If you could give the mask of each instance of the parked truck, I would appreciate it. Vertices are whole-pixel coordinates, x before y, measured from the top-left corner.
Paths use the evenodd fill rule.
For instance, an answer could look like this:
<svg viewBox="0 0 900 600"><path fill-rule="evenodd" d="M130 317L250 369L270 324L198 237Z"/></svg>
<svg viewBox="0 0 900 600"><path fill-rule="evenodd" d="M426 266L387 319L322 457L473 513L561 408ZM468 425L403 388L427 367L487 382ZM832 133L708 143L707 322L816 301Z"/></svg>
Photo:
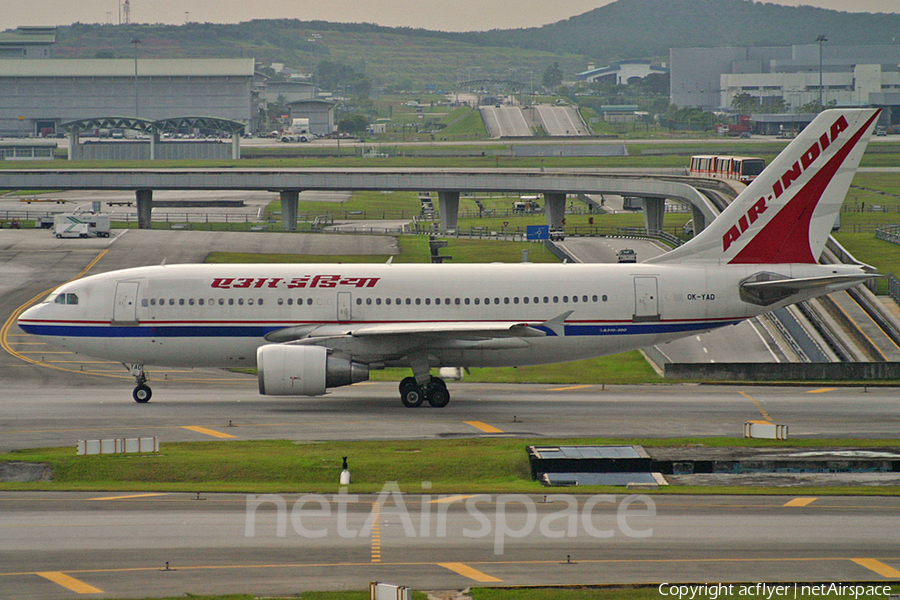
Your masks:
<svg viewBox="0 0 900 600"><path fill-rule="evenodd" d="M285 143L292 142L308 142L314 137L310 132L308 118L293 118L290 126L281 133L280 141Z"/></svg>
<svg viewBox="0 0 900 600"><path fill-rule="evenodd" d="M76 238L99 237L106 238L110 236L110 218L108 214L90 213L62 213L54 215L54 230L56 238Z"/></svg>

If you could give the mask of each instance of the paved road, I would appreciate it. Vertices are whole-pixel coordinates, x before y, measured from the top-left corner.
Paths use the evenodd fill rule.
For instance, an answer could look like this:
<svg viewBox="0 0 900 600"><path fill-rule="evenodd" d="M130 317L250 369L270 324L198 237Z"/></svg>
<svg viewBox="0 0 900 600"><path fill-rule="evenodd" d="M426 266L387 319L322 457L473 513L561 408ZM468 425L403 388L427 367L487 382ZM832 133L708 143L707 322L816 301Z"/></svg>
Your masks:
<svg viewBox="0 0 900 600"><path fill-rule="evenodd" d="M518 107L504 106L499 107L491 106L485 106L480 108L484 122L489 134L492 138L519 137L532 137L532 132L522 113L522 109Z"/></svg>
<svg viewBox="0 0 900 600"><path fill-rule="evenodd" d="M229 494L203 495L199 501L194 494L0 493L0 586L5 600L70 598L79 593L102 593L119 597L217 593L294 594L303 590L364 589L369 581L386 581L422 589L460 589L474 585L511 585L744 581L870 581L887 583L900 576L900 559L895 532L900 523L900 501L896 498L801 498L798 506L787 506L791 497L589 497L531 496L429 497L392 495L386 491L381 495L279 496L264 504L249 496Z"/></svg>
<svg viewBox="0 0 900 600"><path fill-rule="evenodd" d="M585 136L589 134L575 108L563 106L559 106L537 105L537 110L544 128L548 135L553 136Z"/></svg>

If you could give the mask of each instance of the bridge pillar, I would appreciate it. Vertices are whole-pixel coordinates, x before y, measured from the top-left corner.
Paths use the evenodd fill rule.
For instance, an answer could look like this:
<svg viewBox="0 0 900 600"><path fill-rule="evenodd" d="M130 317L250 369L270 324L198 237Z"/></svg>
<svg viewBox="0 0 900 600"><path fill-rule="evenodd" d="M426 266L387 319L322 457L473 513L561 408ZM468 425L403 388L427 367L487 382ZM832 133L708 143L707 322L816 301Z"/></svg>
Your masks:
<svg viewBox="0 0 900 600"><path fill-rule="evenodd" d="M73 131L68 132L68 160L72 161L81 159L80 153L81 147L79 143L79 132Z"/></svg>
<svg viewBox="0 0 900 600"><path fill-rule="evenodd" d="M296 231L297 227L299 196L299 190L280 190L281 209L284 231Z"/></svg>
<svg viewBox="0 0 900 600"><path fill-rule="evenodd" d="M563 224L565 213L566 193L545 193L544 196L546 208L547 223L551 230L561 228Z"/></svg>
<svg viewBox="0 0 900 600"><path fill-rule="evenodd" d="M448 191L446 192L438 192L438 196L440 216L442 230L446 232L457 229L458 220L459 202L460 193L457 191Z"/></svg>
<svg viewBox="0 0 900 600"><path fill-rule="evenodd" d="M139 189L135 191L138 217L138 229L150 229L152 220L152 189Z"/></svg>
<svg viewBox="0 0 900 600"><path fill-rule="evenodd" d="M234 160L240 159L240 135L237 131L232 134L232 154L231 158Z"/></svg>
<svg viewBox="0 0 900 600"><path fill-rule="evenodd" d="M150 137L150 144L149 159L154 161L157 157L157 145L160 141L158 132L152 131Z"/></svg>
<svg viewBox="0 0 900 600"><path fill-rule="evenodd" d="M692 205L692 215L694 236L698 234L705 229L706 225L707 225L706 218L702 211L696 206Z"/></svg>
<svg viewBox="0 0 900 600"><path fill-rule="evenodd" d="M653 230L660 231L663 229L663 222L665 211L665 198L660 198L643 197L645 226L648 232Z"/></svg>

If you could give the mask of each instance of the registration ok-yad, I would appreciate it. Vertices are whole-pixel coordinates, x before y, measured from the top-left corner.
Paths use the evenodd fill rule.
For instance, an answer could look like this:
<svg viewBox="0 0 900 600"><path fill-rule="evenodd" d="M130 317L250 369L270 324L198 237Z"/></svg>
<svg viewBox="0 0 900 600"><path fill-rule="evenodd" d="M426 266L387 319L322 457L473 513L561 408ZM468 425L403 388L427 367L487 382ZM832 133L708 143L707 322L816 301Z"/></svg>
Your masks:
<svg viewBox="0 0 900 600"><path fill-rule="evenodd" d="M398 385L403 405L445 407L451 398L444 381L430 374L434 367L491 367L548 364L616 353L728 326L777 308L854 286L874 275L867 265L819 265L818 261L880 113L874 109L836 109L821 112L711 224L689 242L652 260L630 264L459 264L455 265L335 264L194 264L141 267L99 274L64 284L18 318L21 329L63 349L123 363L137 380L132 398L145 403L151 396L145 365L188 367L257 367L260 394L316 396L331 388L364 381L375 368L406 367L413 372Z"/></svg>

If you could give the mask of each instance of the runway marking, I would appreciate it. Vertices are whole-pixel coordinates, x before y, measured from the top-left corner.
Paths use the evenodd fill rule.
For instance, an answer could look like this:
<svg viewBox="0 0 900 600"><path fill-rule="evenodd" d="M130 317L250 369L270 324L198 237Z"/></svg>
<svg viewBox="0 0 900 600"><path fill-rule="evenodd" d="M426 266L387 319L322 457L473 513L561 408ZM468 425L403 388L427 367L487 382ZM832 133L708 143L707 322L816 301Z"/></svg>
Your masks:
<svg viewBox="0 0 900 600"><path fill-rule="evenodd" d="M896 578L900 577L900 571L875 559L856 558L851 560L855 563L872 571L886 578Z"/></svg>
<svg viewBox="0 0 900 600"><path fill-rule="evenodd" d="M783 505L785 507L804 507L809 505L819 498L813 497L798 497L788 502Z"/></svg>
<svg viewBox="0 0 900 600"><path fill-rule="evenodd" d="M381 503L375 502L372 506L372 512L371 510L372 520L371 545L371 563L380 563L382 558L381 549L381 536L380 523Z"/></svg>
<svg viewBox="0 0 900 600"><path fill-rule="evenodd" d="M740 390L739 394L740 394L754 403L765 420L771 423L773 420L772 418L759 402L748 394Z"/></svg>
<svg viewBox="0 0 900 600"><path fill-rule="evenodd" d="M550 388L546 391L565 391L583 389L587 388L594 387L593 385L577 385L573 386L557 388Z"/></svg>
<svg viewBox="0 0 900 600"><path fill-rule="evenodd" d="M112 496L92 498L89 500L94 501L101 501L122 500L140 498L155 497L169 495L166 493L146 493L144 494L137 494L118 496Z"/></svg>
<svg viewBox="0 0 900 600"><path fill-rule="evenodd" d="M819 389L813 390L809 390L805 392L810 394L821 393L829 392L837 390L839 388L821 388Z"/></svg>
<svg viewBox="0 0 900 600"><path fill-rule="evenodd" d="M474 495L454 495L433 500L429 503L437 504L441 504L450 503L467 499L476 496Z"/></svg>
<svg viewBox="0 0 900 600"><path fill-rule="evenodd" d="M437 563L440 566L477 582L502 582L503 580L486 574L480 571L462 563Z"/></svg>
<svg viewBox="0 0 900 600"><path fill-rule="evenodd" d="M236 438L236 436L229 434L217 431L210 429L197 426L181 426L181 428L203 434L218 438L225 439Z"/></svg>
<svg viewBox="0 0 900 600"><path fill-rule="evenodd" d="M94 587L61 572L37 572L35 574L78 594L95 594L104 593L103 590Z"/></svg>
<svg viewBox="0 0 900 600"><path fill-rule="evenodd" d="M464 421L464 423L473 427L483 432L488 433L503 433L503 431L497 428L487 424L480 421Z"/></svg>

